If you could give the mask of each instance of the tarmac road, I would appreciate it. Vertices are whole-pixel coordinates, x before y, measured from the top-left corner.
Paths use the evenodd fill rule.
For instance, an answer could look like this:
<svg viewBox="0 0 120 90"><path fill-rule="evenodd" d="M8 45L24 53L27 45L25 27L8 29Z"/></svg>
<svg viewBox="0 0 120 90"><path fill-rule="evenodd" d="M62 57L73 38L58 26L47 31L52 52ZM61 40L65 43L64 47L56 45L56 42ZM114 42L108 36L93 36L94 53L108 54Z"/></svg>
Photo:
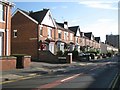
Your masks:
<svg viewBox="0 0 120 90"><path fill-rule="evenodd" d="M77 66L73 67L71 67L67 70L62 72L59 71L50 75L43 75L41 76L39 75L36 77L31 78L22 80L14 81L10 83L3 84L2 86L2 90L25 90L37 90L56 89L61 88L61 89L65 88L69 90L70 89L74 89L72 90L78 89L78 90L82 89L86 90L91 88L96 90L98 88L106 89L110 88L113 83L115 77L118 71L118 65L117 63L118 59L119 58L115 57L111 59L107 59L93 62L89 63L90 65L82 67Z"/></svg>

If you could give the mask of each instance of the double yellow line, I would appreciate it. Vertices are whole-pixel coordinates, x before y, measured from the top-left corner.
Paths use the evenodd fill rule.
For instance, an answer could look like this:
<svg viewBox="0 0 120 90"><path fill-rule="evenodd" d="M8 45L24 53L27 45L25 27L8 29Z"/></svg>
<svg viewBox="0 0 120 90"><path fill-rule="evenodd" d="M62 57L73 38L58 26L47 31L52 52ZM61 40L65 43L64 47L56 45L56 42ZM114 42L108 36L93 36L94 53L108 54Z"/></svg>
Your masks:
<svg viewBox="0 0 120 90"><path fill-rule="evenodd" d="M111 83L110 83L109 87L111 90L115 89L117 83L119 78L120 78L120 74L118 73L117 73Z"/></svg>

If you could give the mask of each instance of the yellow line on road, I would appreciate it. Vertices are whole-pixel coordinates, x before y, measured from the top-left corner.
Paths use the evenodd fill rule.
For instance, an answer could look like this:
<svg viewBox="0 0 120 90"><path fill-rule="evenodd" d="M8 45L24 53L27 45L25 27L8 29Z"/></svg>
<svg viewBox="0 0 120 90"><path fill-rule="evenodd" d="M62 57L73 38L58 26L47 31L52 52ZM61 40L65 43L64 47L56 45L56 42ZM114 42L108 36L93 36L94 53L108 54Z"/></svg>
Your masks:
<svg viewBox="0 0 120 90"><path fill-rule="evenodd" d="M108 88L114 88L116 83L118 79L118 73L117 73L111 82Z"/></svg>
<svg viewBox="0 0 120 90"><path fill-rule="evenodd" d="M42 76L40 75L31 75L24 77L24 76L20 78L13 80L8 81L0 82L0 84L5 84L18 81L28 79L33 78L38 76Z"/></svg>

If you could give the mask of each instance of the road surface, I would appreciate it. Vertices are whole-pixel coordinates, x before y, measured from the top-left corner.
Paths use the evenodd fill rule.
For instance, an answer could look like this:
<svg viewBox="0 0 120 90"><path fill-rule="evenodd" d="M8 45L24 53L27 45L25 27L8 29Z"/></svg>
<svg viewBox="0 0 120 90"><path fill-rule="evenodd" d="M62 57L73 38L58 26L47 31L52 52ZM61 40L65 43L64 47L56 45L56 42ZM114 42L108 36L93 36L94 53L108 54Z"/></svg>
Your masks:
<svg viewBox="0 0 120 90"><path fill-rule="evenodd" d="M69 67L68 70L63 71L65 72L60 72L60 71L53 74L48 75L44 75L40 76L38 72L38 76L33 78L23 80L15 81L8 83L2 85L2 90L25 90L23 89L28 90L49 90L49 89L51 90L60 88L72 89L74 90L77 89L79 90L80 89L86 90L92 88L96 89L98 88L107 89L111 87L115 78L115 77L118 72L118 57L113 57L113 58L101 60L89 62L86 62L86 65L81 67L81 66L77 65L79 66Z"/></svg>

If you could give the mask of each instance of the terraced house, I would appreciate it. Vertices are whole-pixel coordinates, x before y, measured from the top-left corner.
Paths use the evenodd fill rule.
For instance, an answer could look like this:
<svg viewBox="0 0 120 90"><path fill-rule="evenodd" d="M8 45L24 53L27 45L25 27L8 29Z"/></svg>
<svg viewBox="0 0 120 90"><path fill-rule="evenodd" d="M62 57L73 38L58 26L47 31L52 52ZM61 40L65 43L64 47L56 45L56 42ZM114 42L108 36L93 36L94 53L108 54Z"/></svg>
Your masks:
<svg viewBox="0 0 120 90"><path fill-rule="evenodd" d="M80 52L80 46L81 42L80 37L80 27L78 26L73 26L68 28L70 29L70 30L74 32L74 37L75 49L76 50L79 52Z"/></svg>
<svg viewBox="0 0 120 90"><path fill-rule="evenodd" d="M11 33L12 39L12 54L26 54L30 55L34 58L38 58L39 52L40 51L44 50L48 50L52 53L54 53L55 49L54 50L55 42L55 37L54 33L56 28L55 23L52 17L51 13L49 9L44 9L40 11L34 12L30 11L32 12L27 12L20 9L17 9L14 13L12 17L12 35Z"/></svg>
<svg viewBox="0 0 120 90"><path fill-rule="evenodd" d="M64 52L66 48L67 51L72 51L74 48L74 32L69 30L68 27L68 26L67 22L61 23L57 23L56 21L57 30L56 31L56 35L55 33L56 39L55 38L56 42L57 48L56 46L57 50L57 51L55 52L60 51Z"/></svg>
<svg viewBox="0 0 120 90"><path fill-rule="evenodd" d="M61 24L56 22L55 22L49 9L44 9L40 11L34 12L27 12L23 10L19 9L18 9L13 13L12 20L12 31L11 35L12 39L12 54L27 54L32 56L32 58L42 58L44 57L43 54L45 55L45 54L50 56L49 51L54 55L58 52L56 51L70 51L74 50L74 32L68 29L68 27L67 22L64 22L61 27ZM45 52L46 50L47 54Z"/></svg>
<svg viewBox="0 0 120 90"><path fill-rule="evenodd" d="M49 9L44 9L40 11L34 12L33 11L27 12L23 10L19 9L18 9L13 13L12 18L12 29L11 33L12 41L12 54L27 54L32 56L32 58L44 58L48 55L50 60L50 55L57 55L55 54L59 51L65 52L66 51L70 51L77 50L78 52L85 51L86 51L93 48L94 49L95 49L99 48L98 44L99 42L98 37L96 41L94 37L95 36L91 33L93 32L87 33L81 32L80 27L78 26L72 26L68 27L68 22L66 21L62 22L64 23L59 23L54 20L51 13ZM52 57L51 60L53 59Z"/></svg>
<svg viewBox="0 0 120 90"><path fill-rule="evenodd" d="M14 4L8 1L9 0L2 1L0 0L0 56L7 56L11 54L11 8L13 5Z"/></svg>
<svg viewBox="0 0 120 90"><path fill-rule="evenodd" d="M63 44L64 47L62 50L64 52L64 51L73 51L75 47L74 45L74 34L76 33L74 31L72 31L68 28L68 22L65 21L64 23L56 23L58 27L58 33L60 35L60 33L59 33L59 27L61 27L63 31L64 30L64 32L62 33L63 38L61 39L63 43L64 42L64 44ZM59 41L59 40L58 40ZM61 50L61 49L60 50Z"/></svg>

